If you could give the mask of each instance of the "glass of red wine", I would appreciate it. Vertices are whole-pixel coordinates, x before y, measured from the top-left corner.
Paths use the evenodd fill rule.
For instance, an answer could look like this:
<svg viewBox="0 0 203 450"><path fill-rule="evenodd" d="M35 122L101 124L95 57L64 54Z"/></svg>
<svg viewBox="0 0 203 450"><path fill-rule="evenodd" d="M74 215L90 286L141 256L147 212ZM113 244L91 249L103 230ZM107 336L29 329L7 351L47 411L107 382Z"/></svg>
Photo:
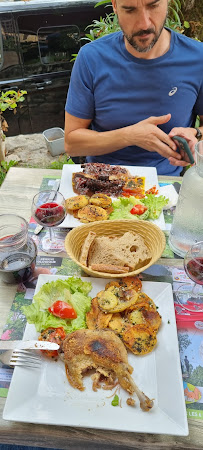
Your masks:
<svg viewBox="0 0 203 450"><path fill-rule="evenodd" d="M189 250L186 254L184 258L184 265L185 271L188 277L193 281L193 285L188 283L183 283L177 291L176 296L179 303L185 309L189 311L196 312L203 312L203 240L194 244Z"/></svg>
<svg viewBox="0 0 203 450"><path fill-rule="evenodd" d="M48 227L49 233L44 236L41 240L39 245L41 250L47 253L58 253L62 251L57 238L56 237L54 232L53 227L56 227L62 223L66 215L65 200L62 194L57 191L51 190L44 190L35 195L32 202L32 215L36 222L43 227Z"/></svg>

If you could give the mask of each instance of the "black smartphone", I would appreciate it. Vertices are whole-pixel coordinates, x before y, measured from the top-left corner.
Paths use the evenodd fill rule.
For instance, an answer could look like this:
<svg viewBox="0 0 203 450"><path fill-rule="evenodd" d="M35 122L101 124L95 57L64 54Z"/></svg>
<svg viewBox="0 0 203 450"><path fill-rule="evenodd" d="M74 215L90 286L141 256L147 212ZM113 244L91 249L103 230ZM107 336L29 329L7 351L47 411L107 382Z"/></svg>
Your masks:
<svg viewBox="0 0 203 450"><path fill-rule="evenodd" d="M188 155L190 163L193 164L194 164L195 161L194 160L192 153L186 140L182 137L178 136L175 136L171 138L175 141L177 141L178 144L177 144L179 148L186 152L187 156Z"/></svg>

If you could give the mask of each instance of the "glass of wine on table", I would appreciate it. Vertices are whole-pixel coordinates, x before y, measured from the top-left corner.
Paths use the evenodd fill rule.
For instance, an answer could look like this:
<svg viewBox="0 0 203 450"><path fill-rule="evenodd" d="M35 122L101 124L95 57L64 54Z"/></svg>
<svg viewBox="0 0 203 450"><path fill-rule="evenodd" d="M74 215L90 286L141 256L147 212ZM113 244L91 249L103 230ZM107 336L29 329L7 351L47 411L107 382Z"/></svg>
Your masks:
<svg viewBox="0 0 203 450"><path fill-rule="evenodd" d="M188 251L185 255L184 260L184 268L187 275L194 283L193 285L188 283L183 283L177 291L176 296L179 303L185 309L189 311L196 312L203 312L203 240L194 244Z"/></svg>
<svg viewBox="0 0 203 450"><path fill-rule="evenodd" d="M36 222L43 227L47 227L49 232L41 240L39 246L41 250L47 253L57 253L61 252L61 245L60 247L54 233L53 227L56 227L62 223L66 215L65 200L62 194L57 191L49 190L44 190L35 195L32 202L32 215Z"/></svg>

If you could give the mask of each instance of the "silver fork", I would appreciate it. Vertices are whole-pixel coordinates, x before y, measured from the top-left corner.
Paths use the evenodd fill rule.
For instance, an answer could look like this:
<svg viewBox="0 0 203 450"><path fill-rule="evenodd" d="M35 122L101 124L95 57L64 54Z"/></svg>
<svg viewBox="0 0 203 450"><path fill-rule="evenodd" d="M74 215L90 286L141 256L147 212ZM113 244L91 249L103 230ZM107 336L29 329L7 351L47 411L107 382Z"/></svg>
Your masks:
<svg viewBox="0 0 203 450"><path fill-rule="evenodd" d="M41 364L41 361L40 356L33 353L29 350L13 349L15 350L11 350L5 351L6 352L0 354L0 360L3 364L8 365L12 367L19 366L23 366L31 368L39 368Z"/></svg>

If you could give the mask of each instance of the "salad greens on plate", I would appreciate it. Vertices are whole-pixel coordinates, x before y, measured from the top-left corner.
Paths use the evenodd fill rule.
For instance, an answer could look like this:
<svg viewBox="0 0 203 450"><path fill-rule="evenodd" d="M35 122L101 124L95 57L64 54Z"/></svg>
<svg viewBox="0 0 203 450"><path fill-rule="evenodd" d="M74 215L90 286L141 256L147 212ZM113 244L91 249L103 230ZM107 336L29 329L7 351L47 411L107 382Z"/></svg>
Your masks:
<svg viewBox="0 0 203 450"><path fill-rule="evenodd" d="M65 334L82 328L86 328L86 314L89 310L91 305L91 299L88 295L92 288L92 284L87 281L83 281L79 278L71 277L66 280L58 279L58 280L45 283L40 289L38 293L34 295L32 304L28 306L23 306L22 311L25 315L29 323L35 324L36 330L39 332L50 327L56 328L60 327L64 328ZM77 318L67 320L55 316L47 310L57 301L65 302L73 307L77 314Z"/></svg>
<svg viewBox="0 0 203 450"><path fill-rule="evenodd" d="M168 203L169 199L163 196L164 195L156 196L155 194L149 193L142 199L138 199L133 196L127 197L129 198L124 197L120 197L112 203L113 210L109 217L110 220L121 219L130 219L149 220L153 220L158 219L161 213L164 206ZM133 207L136 205L144 205L147 209L141 214L137 214L133 211Z"/></svg>

